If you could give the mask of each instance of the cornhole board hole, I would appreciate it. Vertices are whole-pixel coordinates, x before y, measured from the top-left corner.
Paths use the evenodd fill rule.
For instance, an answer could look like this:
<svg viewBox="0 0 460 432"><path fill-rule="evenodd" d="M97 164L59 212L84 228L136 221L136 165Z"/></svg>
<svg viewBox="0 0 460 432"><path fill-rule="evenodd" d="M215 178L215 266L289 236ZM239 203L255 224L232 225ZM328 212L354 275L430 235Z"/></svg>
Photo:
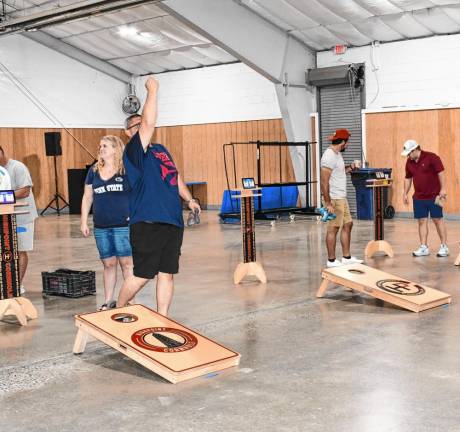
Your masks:
<svg viewBox="0 0 460 432"><path fill-rule="evenodd" d="M399 277L361 264L350 264L342 266L323 270L322 275L323 280L317 293L317 297L323 297L326 290L331 282L357 291L396 305L402 308L415 312L419 312L451 302L451 296L441 291Z"/></svg>
<svg viewBox="0 0 460 432"><path fill-rule="evenodd" d="M83 353L89 336L93 337L127 356L172 383L176 383L235 366L239 364L240 354L230 350L219 344L142 305L135 305L126 307L97 312L75 315L75 322L78 329L73 350L74 354Z"/></svg>

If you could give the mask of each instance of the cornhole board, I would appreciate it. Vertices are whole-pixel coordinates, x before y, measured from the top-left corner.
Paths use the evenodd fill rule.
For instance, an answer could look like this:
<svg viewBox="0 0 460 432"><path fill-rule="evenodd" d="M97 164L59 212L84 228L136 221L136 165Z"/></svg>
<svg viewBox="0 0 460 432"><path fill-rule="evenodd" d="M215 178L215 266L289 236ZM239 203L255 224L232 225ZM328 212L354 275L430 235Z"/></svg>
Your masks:
<svg viewBox="0 0 460 432"><path fill-rule="evenodd" d="M239 364L240 358L239 354L191 330L143 305L134 305L126 307L97 312L75 315L75 324L78 329L73 350L74 354L83 353L89 336L93 337L127 356L172 383L176 383L235 366Z"/></svg>
<svg viewBox="0 0 460 432"><path fill-rule="evenodd" d="M396 305L414 312L419 312L451 302L451 296L441 291L399 277L361 264L350 264L342 266L323 270L322 275L323 280L317 293L317 297L323 297L327 289L330 282L367 294L371 296Z"/></svg>

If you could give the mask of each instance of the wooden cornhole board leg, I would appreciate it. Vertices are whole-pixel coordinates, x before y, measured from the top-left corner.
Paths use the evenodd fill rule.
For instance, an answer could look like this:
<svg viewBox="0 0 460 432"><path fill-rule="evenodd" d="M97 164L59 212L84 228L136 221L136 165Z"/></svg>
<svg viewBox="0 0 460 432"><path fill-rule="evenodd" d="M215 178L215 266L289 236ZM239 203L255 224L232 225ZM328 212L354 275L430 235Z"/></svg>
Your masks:
<svg viewBox="0 0 460 432"><path fill-rule="evenodd" d="M75 317L75 322L78 329L73 351L76 355L84 352L88 336L91 336L111 347L169 381L175 383L212 373L238 365L241 355L219 344L142 305L134 305L121 308L79 315Z"/></svg>
<svg viewBox="0 0 460 432"><path fill-rule="evenodd" d="M73 353L75 354L79 354L84 353L89 336L89 335L84 329L80 328L78 328L77 334L75 340L73 348Z"/></svg>
<svg viewBox="0 0 460 432"><path fill-rule="evenodd" d="M365 250L365 256L369 258L372 258L375 254L379 252L383 252L388 256L392 258L394 257L394 253L392 248L391 246L387 241L383 240L375 240L368 242L368 243Z"/></svg>
<svg viewBox="0 0 460 432"><path fill-rule="evenodd" d="M6 314L9 308L10 304L9 303L9 299L0 301L0 320L4 319L3 318Z"/></svg>
<svg viewBox="0 0 460 432"><path fill-rule="evenodd" d="M323 297L327 289L329 284L329 280L323 277L322 282L316 294L316 297L320 298Z"/></svg>
<svg viewBox="0 0 460 432"><path fill-rule="evenodd" d="M266 275L262 265L257 262L249 262L247 263L239 263L234 273L234 284L238 284L247 276L256 276L262 284L267 282Z"/></svg>
<svg viewBox="0 0 460 432"><path fill-rule="evenodd" d="M27 318L32 319L36 319L38 315L36 310L32 303L28 299L21 297L16 297L7 299L0 300L0 321L6 316L15 316L20 324L23 326L27 326Z"/></svg>
<svg viewBox="0 0 460 432"><path fill-rule="evenodd" d="M399 277L361 264L350 264L339 267L324 269L322 273L323 280L317 294L318 297L323 297L329 281L396 305L402 308L415 312L419 312L451 302L451 296L443 292Z"/></svg>
<svg viewBox="0 0 460 432"><path fill-rule="evenodd" d="M459 254L456 259L454 265L456 266L460 266L460 254Z"/></svg>
<svg viewBox="0 0 460 432"><path fill-rule="evenodd" d="M14 299L21 305L22 309L27 317L27 318L31 319L35 319L39 316L36 309L29 299L28 299L24 297L18 297Z"/></svg>

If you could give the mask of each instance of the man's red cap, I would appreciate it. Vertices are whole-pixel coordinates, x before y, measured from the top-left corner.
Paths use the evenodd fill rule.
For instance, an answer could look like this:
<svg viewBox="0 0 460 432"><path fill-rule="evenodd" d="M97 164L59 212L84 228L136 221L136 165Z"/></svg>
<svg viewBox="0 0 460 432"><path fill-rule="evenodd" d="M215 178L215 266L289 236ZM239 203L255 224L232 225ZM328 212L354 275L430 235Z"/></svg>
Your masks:
<svg viewBox="0 0 460 432"><path fill-rule="evenodd" d="M346 129L337 129L335 132L335 134L328 137L328 140L330 141L339 140L337 139L347 140L351 136L350 132Z"/></svg>

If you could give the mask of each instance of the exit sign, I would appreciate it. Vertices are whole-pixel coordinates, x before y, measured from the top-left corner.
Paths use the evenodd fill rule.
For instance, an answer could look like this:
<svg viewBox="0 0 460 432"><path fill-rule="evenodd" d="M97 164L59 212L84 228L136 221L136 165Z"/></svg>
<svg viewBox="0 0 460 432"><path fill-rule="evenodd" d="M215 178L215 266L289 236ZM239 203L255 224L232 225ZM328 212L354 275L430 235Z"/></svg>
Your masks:
<svg viewBox="0 0 460 432"><path fill-rule="evenodd" d="M334 54L337 55L341 55L345 53L347 49L347 46L345 45L335 45L333 49Z"/></svg>

